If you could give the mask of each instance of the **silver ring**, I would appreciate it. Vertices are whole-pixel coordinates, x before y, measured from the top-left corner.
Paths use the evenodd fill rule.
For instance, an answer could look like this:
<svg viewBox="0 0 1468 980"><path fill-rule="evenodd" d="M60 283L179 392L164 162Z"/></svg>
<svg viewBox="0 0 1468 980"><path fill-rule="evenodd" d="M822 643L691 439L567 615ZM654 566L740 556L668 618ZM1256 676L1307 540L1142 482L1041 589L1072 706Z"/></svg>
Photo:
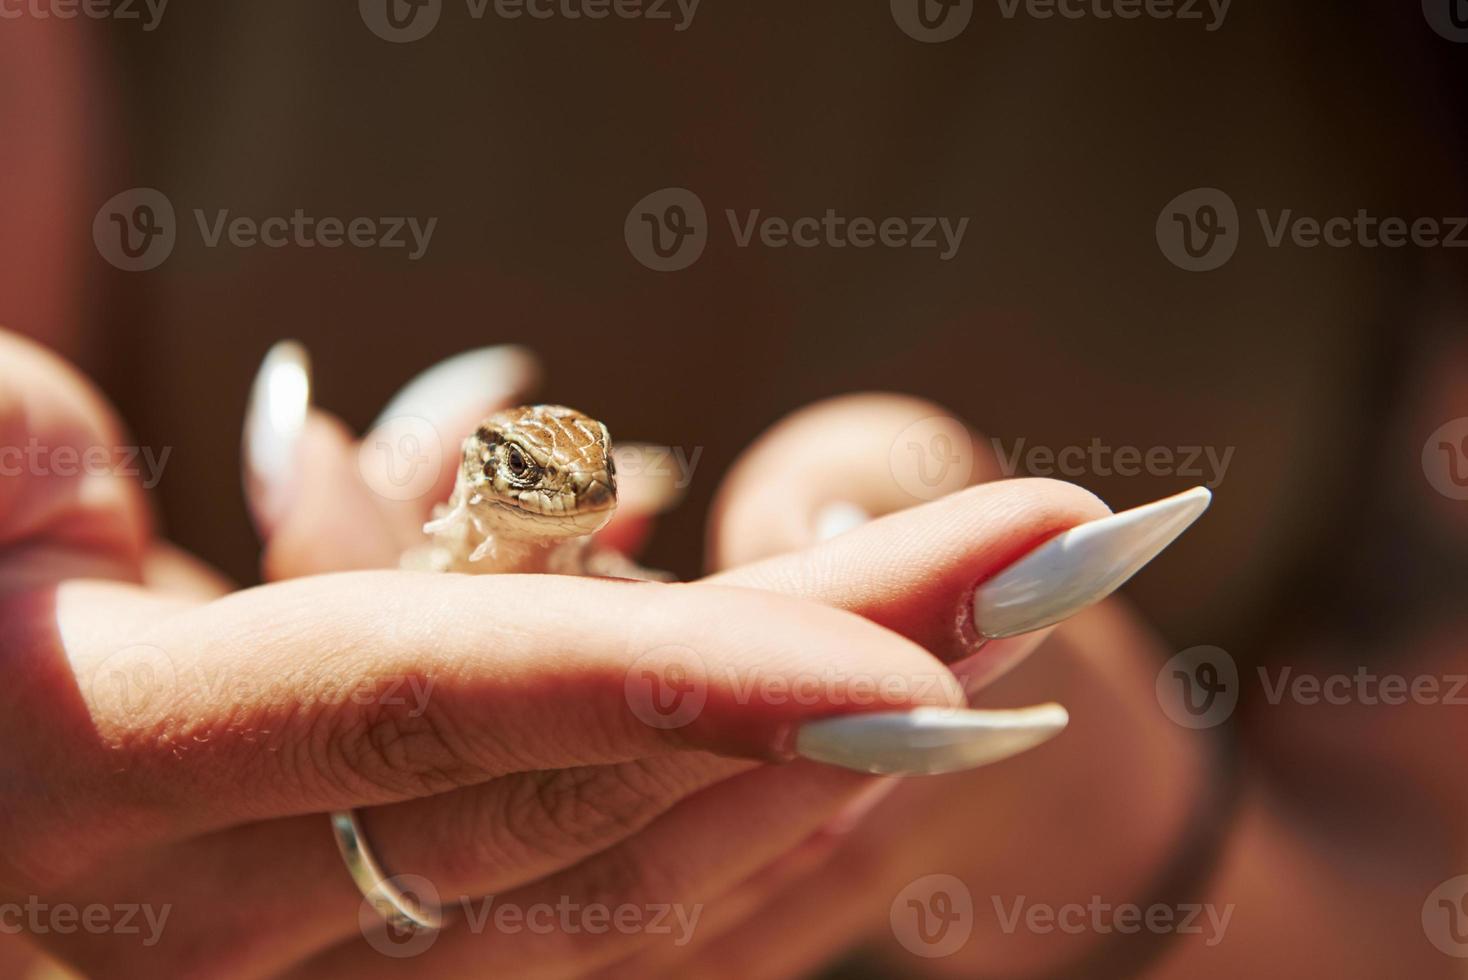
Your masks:
<svg viewBox="0 0 1468 980"><path fill-rule="evenodd" d="M439 930L443 923L441 911L436 905L420 901L404 891L385 874L372 852L355 810L332 812L331 822L337 845L347 869L364 897L389 924L395 927L415 926L427 930Z"/></svg>

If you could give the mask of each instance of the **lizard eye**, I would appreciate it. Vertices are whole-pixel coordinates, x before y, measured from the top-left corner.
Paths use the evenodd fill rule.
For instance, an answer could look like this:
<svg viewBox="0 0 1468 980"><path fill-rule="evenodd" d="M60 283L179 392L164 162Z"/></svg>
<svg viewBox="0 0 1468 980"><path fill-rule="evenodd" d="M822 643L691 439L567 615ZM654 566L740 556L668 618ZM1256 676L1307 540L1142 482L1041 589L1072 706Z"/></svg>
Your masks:
<svg viewBox="0 0 1468 980"><path fill-rule="evenodd" d="M516 477L524 477L530 469L530 465L524 454L518 446L512 445L508 448L507 461L510 473Z"/></svg>

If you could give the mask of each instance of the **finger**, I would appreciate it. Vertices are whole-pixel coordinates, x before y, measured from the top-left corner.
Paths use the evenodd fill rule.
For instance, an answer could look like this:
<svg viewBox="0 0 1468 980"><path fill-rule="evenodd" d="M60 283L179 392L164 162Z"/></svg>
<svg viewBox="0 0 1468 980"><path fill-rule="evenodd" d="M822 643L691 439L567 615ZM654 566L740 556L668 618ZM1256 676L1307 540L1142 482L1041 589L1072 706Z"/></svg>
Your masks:
<svg viewBox="0 0 1468 980"><path fill-rule="evenodd" d="M956 656L968 650L960 612L971 608L975 580L986 580L1034 543L1105 509L1093 497L1070 485L1048 481L1015 481L979 487L878 521L801 555L777 558L715 577L724 583L789 592L843 608L886 625L937 651L951 642ZM565 794L545 785L543 776L507 777L482 786L372 810L365 818L378 853L389 868L410 870L463 893L499 892L564 865L555 864L609 847L641 826L645 816L669 808L691 788L686 777L662 772L662 758L618 766L563 772L585 807L581 821L568 818ZM301 854L289 863L304 879L291 888L324 908L342 910L342 892L351 889L343 875L329 873L338 860L313 821L261 853L261 865L273 868L269 854ZM526 825L558 828L577 843L567 852L563 836L525 833ZM624 805L628 786L640 786L637 808ZM1037 642L1039 632L1009 642Z"/></svg>
<svg viewBox="0 0 1468 980"><path fill-rule="evenodd" d="M461 443L489 413L522 403L539 384L541 371L535 355L523 347L504 345L470 350L435 364L412 379L388 402L363 439L362 475L399 539L400 550L421 541L423 523L430 517L433 506L448 499L452 489Z"/></svg>
<svg viewBox="0 0 1468 980"><path fill-rule="evenodd" d="M230 975L273 975L359 933L362 899L331 839L325 814L310 815L248 824L177 844L99 873L89 873L64 892L65 900L79 907L114 904L120 895L171 909L165 940L150 965L159 976ZM375 808L360 815L383 865L431 880L446 893L476 895L506 891L563 870L639 832L684 797L757 764L689 752L617 765L517 774L452 793ZM106 964L108 939L98 936L83 963ZM220 881L229 883L230 903L223 912L216 898ZM269 945L258 942L260 934L273 937Z"/></svg>
<svg viewBox="0 0 1468 980"><path fill-rule="evenodd" d="M1002 765L941 780L906 780L847 833L834 857L792 883L748 882L706 914L696 946L659 951L633 975L737 976L807 976L863 938L885 939L895 952L898 973L930 946L909 924L903 950L893 938L892 905L911 883L931 874L948 874L973 887L974 897L1044 892L1060 903L1101 893L1106 900L1147 893L1151 875L1175 850L1198 816L1188 803L1197 798L1205 732L1183 732L1158 708L1152 681L1166 654L1157 636L1117 603L1105 603L1059 625L1045 662L1025 664L992 691L1009 699L1058 694L1073 711L1073 731L1020 764ZM1029 976L1055 964L1072 962L1085 937L1050 937L1042 945L1003 931L994 916L979 916L972 939L946 961L958 975ZM1085 833L1076 833L1075 799L1089 799ZM1129 760L1122 768L1096 764L1100 758Z"/></svg>
<svg viewBox="0 0 1468 980"><path fill-rule="evenodd" d="M971 687L992 680L1034 648L1042 631L1111 594L1187 529L1208 506L1209 494L1202 488L1113 515L1095 497L1073 485L1039 478L986 483L907 511L894 513L813 548L747 565L709 578L709 582L778 591L853 611L916 642L950 664L962 661Z"/></svg>
<svg viewBox="0 0 1468 980"><path fill-rule="evenodd" d="M145 553L143 565L143 582L148 588L170 594L201 600L217 598L233 590L235 586L221 572L194 556L166 542L155 542Z"/></svg>
<svg viewBox="0 0 1468 980"><path fill-rule="evenodd" d="M457 576L378 572L322 576L267 586L181 609L122 587L81 583L16 599L0 612L17 625L25 659L3 667L26 673L25 693L0 720L28 765L74 790L77 809L115 817L120 800L154 816L141 827L116 818L95 829L99 839L205 830L246 819L389 802L485 781L512 772L614 763L688 749L755 759L786 759L832 716L960 704L951 676L922 649L855 616L751 590L641 584L546 576ZM957 712L949 720L962 749L984 741L969 713ZM824 679L807 697L769 698L762 691L803 687L810 678ZM866 745L871 766L883 765L882 746ZM116 687L141 678L142 690ZM1036 737L1055 733L1053 718Z"/></svg>
<svg viewBox="0 0 1468 980"><path fill-rule="evenodd" d="M455 907L456 919L415 959L415 967L428 971L481 976L583 975L621 959L649 943L686 942L697 935L698 921L707 907L739 882L798 845L871 781L858 775L804 764L755 770L696 793L624 843L543 881L495 896L489 905L482 899L439 893L439 900ZM359 938L306 963L301 975L347 973L378 977L401 967ZM494 916L495 908L516 910L525 924L511 933ZM615 924L598 929L582 912L604 907ZM667 912L656 929L651 919L660 910Z"/></svg>
<svg viewBox="0 0 1468 980"><path fill-rule="evenodd" d="M268 578L276 579L339 570L395 566L403 549L421 538L421 527L434 502L448 498L457 443L482 417L532 387L539 372L532 355L520 348L494 347L470 351L437 364L411 381L392 399L361 445L335 417L311 408L311 362L306 350L295 342L283 342L270 349L257 374L247 412L243 440L247 495L266 548L264 564ZM405 447L413 447L411 458L403 459Z"/></svg>
<svg viewBox="0 0 1468 980"><path fill-rule="evenodd" d="M797 549L878 516L929 501L999 475L991 456L966 425L932 402L898 395L867 394L839 397L815 404L790 416L760 437L738 460L721 487L710 520L710 568L726 568Z"/></svg>
<svg viewBox="0 0 1468 980"><path fill-rule="evenodd" d="M100 394L71 367L45 349L15 335L0 330L0 476L0 546L43 547L98 561L97 573L138 579L151 521L138 483L120 474L128 472L121 454L130 452L124 432ZM80 568L75 562L64 564L69 575Z"/></svg>

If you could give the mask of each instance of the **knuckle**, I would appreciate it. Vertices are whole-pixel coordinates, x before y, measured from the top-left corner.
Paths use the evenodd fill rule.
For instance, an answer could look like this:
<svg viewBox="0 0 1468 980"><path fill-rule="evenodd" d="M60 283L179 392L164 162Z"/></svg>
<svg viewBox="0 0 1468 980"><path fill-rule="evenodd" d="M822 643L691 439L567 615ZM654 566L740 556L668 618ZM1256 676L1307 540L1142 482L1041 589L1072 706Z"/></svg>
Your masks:
<svg viewBox="0 0 1468 980"><path fill-rule="evenodd" d="M677 785L653 763L637 761L614 765L534 773L519 781L506 801L504 831L520 843L562 855L583 854L631 835L672 804L681 794Z"/></svg>
<svg viewBox="0 0 1468 980"><path fill-rule="evenodd" d="M316 712L310 722L307 757L298 763L312 775L329 780L349 793L409 797L429 795L468 785L484 777L483 771L472 763L472 755L452 720L430 707L424 710L378 698L367 703L348 703Z"/></svg>

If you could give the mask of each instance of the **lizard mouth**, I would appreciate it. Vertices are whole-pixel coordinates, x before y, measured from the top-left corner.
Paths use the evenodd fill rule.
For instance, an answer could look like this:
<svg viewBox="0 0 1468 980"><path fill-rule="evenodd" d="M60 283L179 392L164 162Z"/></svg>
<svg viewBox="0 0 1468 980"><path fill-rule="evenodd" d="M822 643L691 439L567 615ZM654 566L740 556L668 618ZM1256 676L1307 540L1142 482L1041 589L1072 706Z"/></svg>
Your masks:
<svg viewBox="0 0 1468 980"><path fill-rule="evenodd" d="M522 536L570 537L591 534L606 524L615 510L616 498L609 490L605 493L577 494L524 491L513 497L495 497L490 500L494 512L507 526L504 530L511 530Z"/></svg>

